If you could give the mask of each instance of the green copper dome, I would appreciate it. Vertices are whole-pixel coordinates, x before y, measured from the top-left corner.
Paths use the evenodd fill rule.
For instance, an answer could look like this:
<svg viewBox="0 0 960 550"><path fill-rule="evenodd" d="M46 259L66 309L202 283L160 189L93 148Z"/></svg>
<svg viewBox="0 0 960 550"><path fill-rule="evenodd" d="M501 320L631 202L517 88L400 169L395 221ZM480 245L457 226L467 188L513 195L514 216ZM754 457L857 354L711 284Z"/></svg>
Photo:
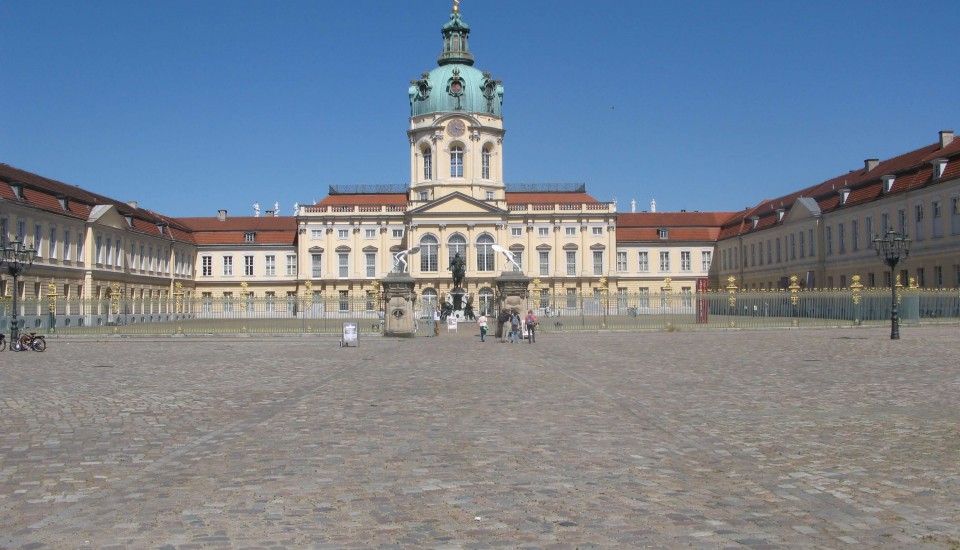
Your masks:
<svg viewBox="0 0 960 550"><path fill-rule="evenodd" d="M483 73L473 67L474 59L468 48L469 26L462 21L459 11L455 5L449 21L441 29L445 48L438 58L438 67L428 73L424 73L420 79L411 81L409 92L412 117L436 113L467 112L501 116L503 89L501 82L492 78L489 73Z"/></svg>

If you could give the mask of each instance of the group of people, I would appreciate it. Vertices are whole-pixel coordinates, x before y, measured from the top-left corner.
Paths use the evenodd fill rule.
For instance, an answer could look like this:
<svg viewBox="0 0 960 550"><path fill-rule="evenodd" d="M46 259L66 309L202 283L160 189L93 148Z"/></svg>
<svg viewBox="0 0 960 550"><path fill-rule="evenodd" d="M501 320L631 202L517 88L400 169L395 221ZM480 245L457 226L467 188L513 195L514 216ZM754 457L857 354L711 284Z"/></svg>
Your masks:
<svg viewBox="0 0 960 550"><path fill-rule="evenodd" d="M518 310L502 309L497 316L496 336L502 342L506 342L517 343L521 338L521 322L525 325L527 332L529 343L535 343L535 337L537 318L532 310L528 310L526 315L522 320ZM478 324L480 328L480 334L481 342L485 342L488 331L488 320L486 315L481 315L478 319Z"/></svg>

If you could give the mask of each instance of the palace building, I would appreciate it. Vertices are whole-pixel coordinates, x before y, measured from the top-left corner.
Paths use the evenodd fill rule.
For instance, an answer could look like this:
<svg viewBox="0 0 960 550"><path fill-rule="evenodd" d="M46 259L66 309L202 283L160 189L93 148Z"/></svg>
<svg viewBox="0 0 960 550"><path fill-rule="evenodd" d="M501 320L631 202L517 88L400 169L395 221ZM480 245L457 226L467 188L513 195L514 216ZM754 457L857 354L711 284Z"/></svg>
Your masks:
<svg viewBox="0 0 960 550"><path fill-rule="evenodd" d="M867 286L891 285L873 251L872 236L891 227L909 232L914 244L905 274L924 287L960 286L960 145L951 132L941 132L938 142L887 161L869 160L858 170L739 212L618 212L616 203L593 198L582 183L552 185L509 183L503 154L508 145L503 117L505 84L477 67L469 46L470 30L456 6L441 29L442 43L436 66L409 83L409 182L393 187L335 186L316 204L301 206L295 216L230 216L225 210L206 218L174 218L0 163L0 237L5 245L14 239L31 244L39 251L32 267L20 277L15 290L7 273L0 274L0 296L57 301L58 325L80 322L71 301L124 298L143 323L175 313L173 298L207 302L262 298L278 316L293 312L292 301L309 296L373 303L382 278L395 269L395 255L407 251L408 272L415 280L415 291L426 309L453 287L449 267L456 253L466 260L465 290L475 296L478 309L488 312L495 302L495 279L505 270L518 269L493 247L508 249L524 274L532 279L529 290L543 310L602 294L634 297L640 307L657 305L643 299L653 293L695 293L700 280L715 290L733 276L739 288L762 289L783 288L789 275L798 275L808 288L846 286L853 274L861 274Z"/></svg>

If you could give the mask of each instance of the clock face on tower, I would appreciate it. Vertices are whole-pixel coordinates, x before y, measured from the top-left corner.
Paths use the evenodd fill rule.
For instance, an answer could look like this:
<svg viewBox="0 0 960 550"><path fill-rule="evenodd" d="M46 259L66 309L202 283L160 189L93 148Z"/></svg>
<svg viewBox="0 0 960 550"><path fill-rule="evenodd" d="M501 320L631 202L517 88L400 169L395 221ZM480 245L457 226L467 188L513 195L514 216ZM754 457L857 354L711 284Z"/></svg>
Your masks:
<svg viewBox="0 0 960 550"><path fill-rule="evenodd" d="M449 134L454 137L458 137L464 134L466 129L464 122L460 120L452 120L447 126L447 130Z"/></svg>

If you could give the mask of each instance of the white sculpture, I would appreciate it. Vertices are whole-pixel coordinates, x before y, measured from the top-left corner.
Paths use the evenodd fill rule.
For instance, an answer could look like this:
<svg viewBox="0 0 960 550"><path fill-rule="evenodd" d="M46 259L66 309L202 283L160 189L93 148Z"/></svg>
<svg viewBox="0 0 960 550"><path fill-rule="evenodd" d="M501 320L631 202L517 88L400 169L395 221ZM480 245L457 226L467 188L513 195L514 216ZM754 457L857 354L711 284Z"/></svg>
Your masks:
<svg viewBox="0 0 960 550"><path fill-rule="evenodd" d="M278 217L279 215L279 202L275 202L274 209L274 217Z"/></svg>
<svg viewBox="0 0 960 550"><path fill-rule="evenodd" d="M502 253L510 263L511 263L515 266L517 271L522 271L521 266L515 261L515 257L513 253L506 249L498 245L494 244L490 247L496 252Z"/></svg>
<svg viewBox="0 0 960 550"><path fill-rule="evenodd" d="M409 254L415 254L419 251L419 247L415 247L398 252L393 255L394 263L391 273L403 273L407 272L408 264L406 259Z"/></svg>
<svg viewBox="0 0 960 550"><path fill-rule="evenodd" d="M299 202L295 202L293 209L293 215L295 216L299 215L299 211L300 207Z"/></svg>
<svg viewBox="0 0 960 550"><path fill-rule="evenodd" d="M259 202L255 202L253 205L254 211L254 217L259 217L260 215L260 207Z"/></svg>

